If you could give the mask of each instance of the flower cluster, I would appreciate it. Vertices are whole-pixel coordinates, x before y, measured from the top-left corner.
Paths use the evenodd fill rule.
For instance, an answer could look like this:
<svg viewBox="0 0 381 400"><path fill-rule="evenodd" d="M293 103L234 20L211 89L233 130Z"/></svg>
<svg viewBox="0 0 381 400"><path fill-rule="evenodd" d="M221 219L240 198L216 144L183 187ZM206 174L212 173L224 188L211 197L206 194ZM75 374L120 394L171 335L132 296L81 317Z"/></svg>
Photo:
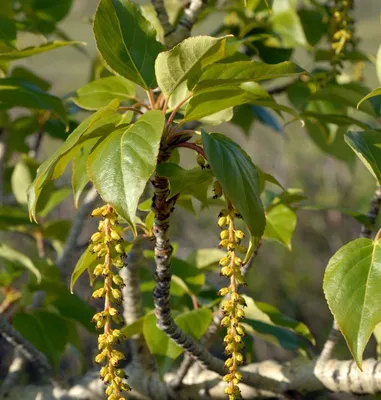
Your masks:
<svg viewBox="0 0 381 400"><path fill-rule="evenodd" d="M354 21L351 15L351 11L353 10L354 0L334 0L334 4L331 10L331 19L332 23L331 34L331 44L333 52L331 63L333 70L337 72L337 69L342 67L342 61L345 57L344 53L349 43L354 44Z"/></svg>
<svg viewBox="0 0 381 400"><path fill-rule="evenodd" d="M95 278L102 276L104 277L104 286L94 291L92 298L104 298L104 310L96 314L93 319L98 330L103 329L103 333L98 336L98 346L99 352L94 360L98 363L104 364L100 371L101 378L107 386L106 393L109 400L124 400L120 393L131 389L126 382L126 376L124 370L118 367L119 362L124 359L124 354L114 348L123 339L123 335L119 329L112 329L112 323L121 324L123 321L117 309L112 304L120 304L122 298L122 294L120 289L124 284L123 280L116 271L124 266L122 259L125 255L122 243L121 233L122 229L118 226L117 215L109 204L93 210L92 216L98 216L104 218L99 224L97 232L93 234L91 238L90 251L96 254L98 259L104 261L96 266L93 272Z"/></svg>
<svg viewBox="0 0 381 400"><path fill-rule="evenodd" d="M232 206L227 209L222 210L219 216L218 225L222 230L220 234L220 248L226 248L227 254L220 260L221 274L230 280L230 285L219 290L219 295L228 297L222 304L222 309L225 314L220 324L228 330L224 339L225 346L225 350L229 357L224 364L229 371L222 379L228 384L224 392L229 395L229 400L234 400L241 397L238 385L242 379L242 375L238 370L238 366L243 363L243 356L241 352L244 346L242 339L245 334L245 330L240 321L244 318L245 314L243 308L246 304L244 299L238 292L238 286L245 283L244 277L241 271L243 259L236 254L239 253L245 254L248 250L241 243L245 232L235 229L235 219L238 215Z"/></svg>

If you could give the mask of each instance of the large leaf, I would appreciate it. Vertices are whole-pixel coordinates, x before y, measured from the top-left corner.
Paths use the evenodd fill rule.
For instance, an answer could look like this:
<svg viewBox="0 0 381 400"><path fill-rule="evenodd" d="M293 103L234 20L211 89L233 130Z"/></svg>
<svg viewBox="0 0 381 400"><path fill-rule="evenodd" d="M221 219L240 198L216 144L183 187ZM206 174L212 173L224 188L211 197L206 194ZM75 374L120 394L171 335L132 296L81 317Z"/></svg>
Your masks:
<svg viewBox="0 0 381 400"><path fill-rule="evenodd" d="M197 36L186 39L172 49L168 51L160 53L157 58L155 64L155 69L157 81L160 88L166 97L170 96L175 89L183 82L189 78L193 73L197 72L207 65L212 63L223 57L224 53L226 38L215 38L207 36Z"/></svg>
<svg viewBox="0 0 381 400"><path fill-rule="evenodd" d="M296 225L296 215L295 211L288 207L283 204L279 204L270 210L266 215L266 228L264 233L264 237L270 239L276 240L291 250L291 241Z"/></svg>
<svg viewBox="0 0 381 400"><path fill-rule="evenodd" d="M139 199L143 192L146 184L156 167L159 148L165 120L162 111L155 110L146 112L138 121L126 130L119 130L108 136L90 155L88 159L88 173L90 178L103 200L113 206L119 215L123 217L132 227L135 232L135 217Z"/></svg>
<svg viewBox="0 0 381 400"><path fill-rule="evenodd" d="M348 132L344 138L347 143L377 180L381 185L381 132L368 130L370 131L356 132Z"/></svg>
<svg viewBox="0 0 381 400"><path fill-rule="evenodd" d="M15 249L3 243L0 247L0 258L13 264L21 268L24 268L28 270L36 276L38 282L42 281L41 280L41 274L31 259L22 253Z"/></svg>
<svg viewBox="0 0 381 400"><path fill-rule="evenodd" d="M163 375L169 368L173 366L173 361L183 353L183 349L178 346L156 326L156 316L151 314L144 319L143 328L143 333L147 344L157 363L160 374ZM186 312L176 317L175 322L185 333L190 335L196 339L200 339L207 329L212 319L212 314L210 310L206 308L199 308L199 309Z"/></svg>
<svg viewBox="0 0 381 400"><path fill-rule="evenodd" d="M81 108L89 110L95 110L105 106L115 99L117 99L121 102L126 101L135 96L135 85L131 82L119 76L112 76L110 77L102 78L91 82L77 90L77 97L73 98L73 101Z"/></svg>
<svg viewBox="0 0 381 400"><path fill-rule="evenodd" d="M89 273L93 270L98 263L97 259L96 254L91 253L88 248L87 248L78 261L71 276L70 286L70 290L72 294L73 293L73 289L76 282L85 270L89 271Z"/></svg>
<svg viewBox="0 0 381 400"><path fill-rule="evenodd" d="M68 123L66 111L60 99L43 91L35 85L33 85L26 81L16 78L5 78L0 80L0 105L15 106L24 107L32 109L47 110L54 113L67 125Z"/></svg>
<svg viewBox="0 0 381 400"><path fill-rule="evenodd" d="M36 178L28 189L28 198L29 212L32 219L36 220L36 208L39 197L44 186L51 181L61 176L70 160L74 157L75 153L79 148L78 146L87 140L107 134L114 130L117 123L121 121L121 116L117 115L113 115L117 110L119 106L119 102L115 99L106 107L99 110L81 123L72 133L67 139L65 143L48 159L39 167Z"/></svg>
<svg viewBox="0 0 381 400"><path fill-rule="evenodd" d="M28 57L43 53L49 51L59 48L67 46L80 44L84 44L83 42L71 41L54 41L43 44L39 46L29 47L21 50L17 50L5 52L0 52L0 62L9 62Z"/></svg>
<svg viewBox="0 0 381 400"><path fill-rule="evenodd" d="M361 238L353 241L342 247L330 260L325 272L323 288L329 307L343 334L350 350L357 364L361 369L363 351L376 325L381 322L381 239L374 241L366 238Z"/></svg>
<svg viewBox="0 0 381 400"><path fill-rule="evenodd" d="M224 192L228 198L240 212L252 236L257 239L261 237L264 231L266 222L262 203L260 197L259 176L255 167L250 158L240 146L225 136L217 133L209 134L202 130L202 139L207 158L213 173L221 184Z"/></svg>
<svg viewBox="0 0 381 400"><path fill-rule="evenodd" d="M162 45L155 40L156 32L142 15L138 6L128 0L101 0L97 9L94 22L94 33L98 49L102 57L110 69L146 89L157 87L154 68L154 63L157 56L163 49Z"/></svg>
<svg viewBox="0 0 381 400"><path fill-rule="evenodd" d="M267 64L262 62L250 61L238 61L231 63L218 63L208 66L203 72L193 90L195 92L199 91L206 88L223 85L230 85L235 83L254 82L282 77L287 77L299 75L305 71L297 65L291 62L285 62L277 64Z"/></svg>

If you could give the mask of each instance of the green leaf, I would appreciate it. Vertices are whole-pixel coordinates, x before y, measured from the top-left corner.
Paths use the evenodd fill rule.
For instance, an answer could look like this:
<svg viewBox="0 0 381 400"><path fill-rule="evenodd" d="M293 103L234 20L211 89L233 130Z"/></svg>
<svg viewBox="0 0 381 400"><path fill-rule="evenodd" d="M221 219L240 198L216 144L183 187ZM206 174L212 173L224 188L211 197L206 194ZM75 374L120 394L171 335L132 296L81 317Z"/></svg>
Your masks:
<svg viewBox="0 0 381 400"><path fill-rule="evenodd" d="M357 105L357 108L360 109L361 104L368 99L373 98L371 97L381 96L381 88L376 88L378 89L375 89L360 100Z"/></svg>
<svg viewBox="0 0 381 400"><path fill-rule="evenodd" d="M53 112L67 125L68 123L66 111L61 101L58 97L48 94L37 87L21 79L15 78L5 78L0 80L0 105L4 105L24 107L32 109L45 110Z"/></svg>
<svg viewBox="0 0 381 400"><path fill-rule="evenodd" d="M275 104L268 93L256 83L251 83L250 86L247 86L228 85L213 87L196 93L190 100L186 108L184 119L184 122L193 120L197 120L216 113L222 110L235 106L248 103L261 105L257 101L268 101Z"/></svg>
<svg viewBox="0 0 381 400"><path fill-rule="evenodd" d="M348 132L344 138L346 142L352 149L376 179L381 185L381 132L368 130L370 131L356 132Z"/></svg>
<svg viewBox="0 0 381 400"><path fill-rule="evenodd" d="M44 237L48 238L62 242L65 242L71 226L71 221L67 220L50 220L43 224L42 228Z"/></svg>
<svg viewBox="0 0 381 400"><path fill-rule="evenodd" d="M0 206L0 229L7 229L17 227L25 227L29 228L34 225L30 220L28 214L24 211L15 207L5 206Z"/></svg>
<svg viewBox="0 0 381 400"><path fill-rule="evenodd" d="M275 240L287 247L291 251L292 247L291 245L291 241L296 225L296 213L290 208L282 204L279 204L270 210L266 215L266 228L263 236L266 238Z"/></svg>
<svg viewBox="0 0 381 400"><path fill-rule="evenodd" d="M186 284L187 288L186 292L190 294L197 294L201 289L205 283L205 274L199 269L193 265L183 260L173 257L171 261L172 274L182 279L185 284Z"/></svg>
<svg viewBox="0 0 381 400"><path fill-rule="evenodd" d="M41 280L41 276L40 272L30 258L25 255L17 250L5 244L0 244L0 258L11 263L16 265L21 268L24 268L28 270L36 276L38 282L42 281Z"/></svg>
<svg viewBox="0 0 381 400"><path fill-rule="evenodd" d="M56 189L52 187L46 186L43 192L45 195L40 197L41 201L39 203L37 207L37 214L42 217L45 217L71 194L71 189L68 187L63 187L59 189Z"/></svg>
<svg viewBox="0 0 381 400"><path fill-rule="evenodd" d="M333 256L329 262L324 275L323 289L330 309L336 320L352 354L357 364L361 370L363 351L376 325L381 322L381 310L379 306L381 299L381 240L379 239L374 242L366 237L352 241L344 246Z"/></svg>
<svg viewBox="0 0 381 400"><path fill-rule="evenodd" d="M206 36L196 36L184 40L172 49L168 51L160 53L157 58L155 64L155 71L158 84L164 95L168 98L177 87L183 82L206 66L222 58L224 54L225 45L226 41L226 37L217 38Z"/></svg>
<svg viewBox="0 0 381 400"><path fill-rule="evenodd" d="M247 305L245 312L245 319L243 323L246 328L248 333L259 337L268 342L288 350L308 349L314 341L312 336L306 326L283 315L273 306L263 303L257 303L250 297L243 295Z"/></svg>
<svg viewBox="0 0 381 400"><path fill-rule="evenodd" d="M154 64L157 55L163 50L163 46L155 40L156 32L142 15L138 6L128 0L101 0L97 9L94 22L94 33L98 49L103 59L111 70L146 89L153 88L157 86L155 77Z"/></svg>
<svg viewBox="0 0 381 400"><path fill-rule="evenodd" d="M258 173L250 158L240 146L225 136L217 133L209 134L202 130L202 138L205 152L213 173L220 183L225 194L241 214L252 236L258 240L262 235L264 231L266 222L262 203L260 198L259 177Z"/></svg>
<svg viewBox="0 0 381 400"><path fill-rule="evenodd" d="M171 197L179 193L186 194L193 194L196 189L205 183L211 183L213 175L211 171L207 169L202 169L198 167L188 170L184 169L178 165L170 163L164 163L158 165L157 171L159 175L164 176L169 178L170 184L170 188L171 190L170 195ZM205 194L205 198L201 200L206 201L206 191Z"/></svg>
<svg viewBox="0 0 381 400"><path fill-rule="evenodd" d="M188 257L188 262L194 265L199 269L214 269L218 268L218 264L221 258L227 254L223 250L214 248L208 248L206 249L199 249L192 252Z"/></svg>
<svg viewBox="0 0 381 400"><path fill-rule="evenodd" d="M151 353L155 357L161 377L173 365L173 361L183 353L183 349L178 346L170 339L160 329L156 327L156 316L151 314L146 316L143 325L143 333L146 341ZM186 312L181 314L175 318L176 324L186 333L199 340L206 331L212 319L212 312L206 308L199 308L199 309Z"/></svg>
<svg viewBox="0 0 381 400"><path fill-rule="evenodd" d="M89 155L94 148L98 141L97 137L86 142L75 155L73 159L72 166L72 186L73 190L75 207L79 208L78 207L80 195L81 195L85 187L90 180L86 171L87 161Z"/></svg>
<svg viewBox="0 0 381 400"><path fill-rule="evenodd" d="M42 91L47 91L51 88L51 84L46 80L42 78L30 70L26 68L22 67L19 66L12 69L12 77L16 78L20 78L33 84L39 87Z"/></svg>
<svg viewBox="0 0 381 400"><path fill-rule="evenodd" d="M113 115L117 110L119 106L118 100L114 100L106 107L101 109L83 121L72 133L67 139L65 143L48 159L39 167L36 178L28 189L28 204L30 217L36 221L36 206L43 187L53 180L61 176L70 160L73 158L79 148L78 146L89 139L106 135L114 130L117 123L120 123L120 115Z"/></svg>
<svg viewBox="0 0 381 400"><path fill-rule="evenodd" d="M96 257L96 254L91 253L88 248L87 248L78 261L71 276L70 286L70 290L72 294L73 293L73 289L75 284L78 279L83 273L86 270L91 271L98 263L98 261Z"/></svg>
<svg viewBox="0 0 381 400"><path fill-rule="evenodd" d="M135 232L135 219L138 202L148 180L155 170L160 143L165 121L163 113L158 110L146 112L137 122L125 130L116 131L107 137L90 155L88 159L88 173L91 180L105 202L111 204L118 214L126 220Z"/></svg>
<svg viewBox="0 0 381 400"><path fill-rule="evenodd" d="M300 118L305 119L311 119L320 122L330 123L342 126L356 125L361 128L366 130L371 127L367 124L362 122L354 118L344 115L328 114L310 111L306 111L300 114Z"/></svg>
<svg viewBox="0 0 381 400"><path fill-rule="evenodd" d="M121 102L129 100L134 97L136 93L135 86L133 83L120 76L112 76L110 77L102 78L91 82L77 90L77 96L72 99L79 107L89 110L96 110L109 104L112 100L117 99Z"/></svg>
<svg viewBox="0 0 381 400"><path fill-rule="evenodd" d="M31 184L36 172L37 166L35 167L33 172L31 167L24 158L21 158L16 165L14 169L12 174L11 181L12 191L18 203L23 205L27 205L27 195L26 188Z"/></svg>
<svg viewBox="0 0 381 400"><path fill-rule="evenodd" d="M193 90L195 93L204 89L217 86L237 84L247 82L256 82L283 77L290 77L299 75L305 71L297 65L291 62L284 62L277 64L267 64L262 62L250 61L238 61L231 63L216 63L205 68Z"/></svg>
<svg viewBox="0 0 381 400"><path fill-rule="evenodd" d="M18 331L39 350L46 355L46 356L55 370L58 372L60 360L68 340L69 332L67 321L57 314L44 311L35 311L31 313L17 313L13 319L13 324Z"/></svg>
<svg viewBox="0 0 381 400"><path fill-rule="evenodd" d="M43 44L39 46L28 47L24 49L20 50L16 50L5 52L0 52L0 62L9 62L32 56L39 54L59 48L72 45L85 44L84 42L72 41L54 41Z"/></svg>
<svg viewBox="0 0 381 400"><path fill-rule="evenodd" d="M16 38L17 32L15 20L12 19L5 16L0 15L0 55L2 51L3 52L15 49L16 47Z"/></svg>

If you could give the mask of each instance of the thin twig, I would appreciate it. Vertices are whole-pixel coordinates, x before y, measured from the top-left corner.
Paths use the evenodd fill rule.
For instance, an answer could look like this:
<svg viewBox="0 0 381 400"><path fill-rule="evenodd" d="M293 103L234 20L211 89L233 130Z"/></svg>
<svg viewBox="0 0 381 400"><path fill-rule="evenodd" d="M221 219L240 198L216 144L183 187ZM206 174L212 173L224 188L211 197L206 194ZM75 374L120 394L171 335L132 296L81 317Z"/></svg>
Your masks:
<svg viewBox="0 0 381 400"><path fill-rule="evenodd" d="M17 348L14 352L13 359L3 383L2 384L0 390L0 397L7 397L11 389L19 383L21 375L24 369L25 365L25 358L21 356L20 352Z"/></svg>
<svg viewBox="0 0 381 400"><path fill-rule="evenodd" d="M186 142L182 143L179 143L172 147L178 147L187 148L195 151L201 155L207 160L207 158L205 152L203 148L194 143Z"/></svg>

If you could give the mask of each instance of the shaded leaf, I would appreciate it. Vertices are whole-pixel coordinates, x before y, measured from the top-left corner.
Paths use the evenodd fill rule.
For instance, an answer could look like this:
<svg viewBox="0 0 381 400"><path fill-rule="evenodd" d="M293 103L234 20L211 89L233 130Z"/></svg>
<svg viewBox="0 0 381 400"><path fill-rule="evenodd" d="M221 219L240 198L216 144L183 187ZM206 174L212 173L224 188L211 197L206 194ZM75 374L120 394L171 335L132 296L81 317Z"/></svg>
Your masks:
<svg viewBox="0 0 381 400"><path fill-rule="evenodd" d="M157 56L163 49L163 46L155 40L156 33L152 27L142 15L138 6L128 0L101 0L96 12L94 22L94 34L99 52L109 68L122 76L146 89L157 87L154 68L154 63Z"/></svg>
<svg viewBox="0 0 381 400"><path fill-rule="evenodd" d="M78 261L71 276L70 286L70 290L72 294L73 293L73 289L75 284L78 279L83 273L86 270L90 271L94 269L94 268L98 263L98 261L96 257L96 254L91 253L88 248L87 248Z"/></svg>

